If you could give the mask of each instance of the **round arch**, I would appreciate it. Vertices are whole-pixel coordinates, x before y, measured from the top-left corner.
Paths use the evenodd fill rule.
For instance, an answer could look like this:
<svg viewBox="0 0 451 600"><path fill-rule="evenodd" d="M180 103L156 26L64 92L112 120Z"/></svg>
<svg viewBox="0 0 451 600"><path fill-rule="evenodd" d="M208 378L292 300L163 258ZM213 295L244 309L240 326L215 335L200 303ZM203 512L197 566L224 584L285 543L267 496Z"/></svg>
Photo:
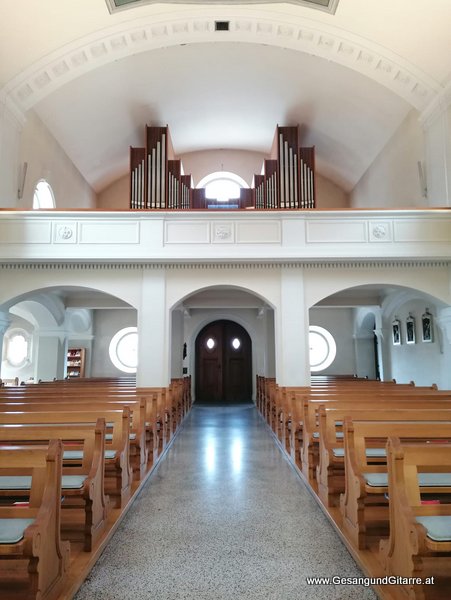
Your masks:
<svg viewBox="0 0 451 600"><path fill-rule="evenodd" d="M235 290L246 293L259 299L263 305L265 304L273 309L277 306L278 279L275 279L275 288L272 293L267 277L257 278L253 276L253 286L249 286L249 277L246 272L238 271L228 272L226 277L216 271L212 273L206 271L199 279L188 276L185 280L179 276L172 282L168 277L167 299L168 297L168 307L170 311L181 305L189 298L197 294L204 292L218 290ZM205 284L207 273L211 281ZM224 284L225 279L228 283Z"/></svg>
<svg viewBox="0 0 451 600"><path fill-rule="evenodd" d="M116 15L115 25L102 29L94 35L90 33L58 48L33 64L25 73L20 73L6 84L2 90L23 113L30 109L38 102L65 84L90 71L119 59L135 54L174 45L223 41L261 44L292 49L323 58L354 70L383 85L402 98L418 110L424 109L441 90L440 83L433 80L414 65L380 45L342 28L293 15L288 16L281 9L257 6L233 7L217 7L193 7L188 11L175 13L170 9L133 19L126 15ZM219 19L229 21L229 30L226 34L215 31L214 23ZM384 66L375 70L377 64Z"/></svg>
<svg viewBox="0 0 451 600"><path fill-rule="evenodd" d="M80 283L74 273L63 274L63 281L58 274L54 277L51 271L46 278L49 284L42 288L42 271L33 271L25 277L21 273L8 288L3 288L0 292L0 310L6 310L18 303L32 299L40 302L48 307L53 312L59 312L59 323L64 317L64 306L57 292L81 292L103 294L110 296L134 308L138 307L138 294L133 295L134 290L132 286L127 289L123 288L127 294L117 294L117 282L111 281L102 282L101 278L94 276L92 283L86 281L86 275L80 277ZM73 280L69 279L72 274Z"/></svg>
<svg viewBox="0 0 451 600"><path fill-rule="evenodd" d="M345 269L345 276L333 276L327 279L322 276L319 283L314 274L311 278L306 278L306 300L307 308L311 308L321 302L334 295L351 290L362 290L376 287L394 290L401 292L406 291L410 292L414 291L442 303L445 307L451 304L451 295L449 287L449 276L448 269L444 268L443 277L438 277L437 272L431 273L431 269L404 269L400 266L399 270L391 269L382 275L375 269L373 274L372 269L360 272L356 269ZM339 273L339 270L334 273Z"/></svg>

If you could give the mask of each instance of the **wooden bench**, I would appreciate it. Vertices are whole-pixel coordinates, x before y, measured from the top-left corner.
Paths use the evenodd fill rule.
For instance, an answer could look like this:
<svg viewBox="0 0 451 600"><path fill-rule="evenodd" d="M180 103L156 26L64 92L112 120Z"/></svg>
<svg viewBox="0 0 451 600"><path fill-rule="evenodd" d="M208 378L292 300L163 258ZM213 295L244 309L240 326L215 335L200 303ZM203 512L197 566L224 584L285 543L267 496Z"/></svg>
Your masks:
<svg viewBox="0 0 451 600"><path fill-rule="evenodd" d="M437 396L433 394L426 394L418 393L416 394L387 396L376 394L362 394L353 399L338 397L309 400L302 403L303 412L302 425L298 434L295 459L307 479L314 480L319 460L319 406L340 407L348 409L351 416L352 411L367 407L404 408L421 408L425 406L431 409L441 409L447 406L451 407L451 394Z"/></svg>
<svg viewBox="0 0 451 600"><path fill-rule="evenodd" d="M70 551L69 543L60 541L61 482L62 464L62 441L52 440L47 447L20 449L0 449L1 476L13 475L19 471L31 475L31 486L29 506L0 506L0 597L7 599L12 588L18 585L17 562L24 561L23 593L20 597L24 600L56 600L65 581L69 565Z"/></svg>
<svg viewBox="0 0 451 600"><path fill-rule="evenodd" d="M0 412L48 412L56 410L69 412L78 411L102 412L106 410L121 409L126 406L130 409L131 416L130 439L130 455L131 465L138 478L142 478L146 472L149 462L153 461L154 451L152 444L153 437L147 432L146 423L152 423L152 418L149 414L149 409L144 398L137 399L126 397L117 398L93 397L72 398L72 396L48 397L46 402L42 402L40 396L36 399L32 396L18 401L0 402ZM111 433L107 433L107 439L111 439Z"/></svg>
<svg viewBox="0 0 451 600"><path fill-rule="evenodd" d="M451 474L451 445L428 444L427 446L414 444L402 445L399 438L389 438L387 448L389 509L390 517L390 539L380 541L380 559L387 575L424 578L434 576L435 582L433 588L440 587L444 597L450 597L451 581L451 505L448 500L439 504L424 504L422 498L421 475L435 473L446 475L445 486ZM405 597L420 599L427 597L431 587L420 585L404 585ZM436 491L439 496L443 491L443 487L437 487Z"/></svg>
<svg viewBox="0 0 451 600"><path fill-rule="evenodd" d="M131 386L124 386L105 385L100 382L90 385L85 382L90 380L71 382L56 382L41 384L35 386L10 390L0 393L0 400L7 401L36 401L41 402L66 400L78 402L84 400L92 399L110 401L114 399L127 401L138 400L145 402L145 416L148 460L146 462L142 452L138 452L141 459L139 467L134 463L134 470L143 473L145 463L151 460L155 462L159 453L164 449L184 417L191 407L191 381L188 377L173 380L169 388L135 388Z"/></svg>
<svg viewBox="0 0 451 600"><path fill-rule="evenodd" d="M343 529L349 540L359 549L367 548L371 537L379 538L388 535L389 522L387 492L388 488L388 480L386 458L382 456L377 463L369 459L367 450L371 448L384 448L389 437L397 436L403 440L420 441L425 444L432 440L451 440L451 421L444 422L424 421L359 421L346 419L344 426L345 493L340 496L340 506ZM426 483L422 489L423 493L429 493ZM451 476L449 482L451 488Z"/></svg>
<svg viewBox="0 0 451 600"><path fill-rule="evenodd" d="M344 458L345 452L343 440L343 423L347 417L357 421L423 421L427 420L436 421L451 421L451 407L442 409L415 408L386 406L380 404L376 406L361 406L357 409L353 407L337 405L333 407L321 405L319 409L319 463L316 470L316 478L318 485L318 494L321 500L326 507L338 506L340 494L345 491L345 485ZM368 462L385 462L385 445L380 448L368 448L366 452Z"/></svg>
<svg viewBox="0 0 451 600"><path fill-rule="evenodd" d="M85 551L91 551L105 529L107 516L107 505L104 492L105 457L105 419L99 417L94 426L74 424L32 425L16 425L0 426L0 442L4 447L12 445L16 447L26 444L48 443L53 438L62 440L63 446L62 492L64 499L62 505L65 513L70 512L71 516L65 520L64 528L72 542L82 538ZM31 479L18 472L15 477L0 477L0 495L3 499L7 498L28 497L30 493ZM63 458L74 451L83 456L76 464ZM78 524L77 514L82 510L84 515L82 521Z"/></svg>
<svg viewBox="0 0 451 600"><path fill-rule="evenodd" d="M0 425L11 424L34 425L63 425L76 423L80 425L95 425L98 417L104 418L108 428L112 431L112 438L105 441L105 493L109 495L112 503L115 507L121 507L128 501L131 492L132 472L130 461L130 410L126 407L120 410L86 411L64 411L42 412L0 413ZM83 457L82 451L77 450L65 450L64 462L72 461L72 464L79 464Z"/></svg>

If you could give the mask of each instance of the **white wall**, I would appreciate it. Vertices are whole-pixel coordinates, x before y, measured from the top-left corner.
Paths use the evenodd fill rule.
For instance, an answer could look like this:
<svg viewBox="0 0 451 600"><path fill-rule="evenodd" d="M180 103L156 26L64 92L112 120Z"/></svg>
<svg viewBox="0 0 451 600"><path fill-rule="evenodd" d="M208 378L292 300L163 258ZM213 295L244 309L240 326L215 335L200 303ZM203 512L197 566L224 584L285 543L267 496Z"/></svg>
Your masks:
<svg viewBox="0 0 451 600"><path fill-rule="evenodd" d="M315 177L316 195L316 208L327 209L348 208L350 204L349 194L328 179L322 176L317 172Z"/></svg>
<svg viewBox="0 0 451 600"><path fill-rule="evenodd" d="M137 326L137 315L135 310L131 309L126 309L116 310L105 309L93 311L93 331L94 335L91 364L91 372L93 377L119 377L127 375L115 367L112 363L109 357L109 345L114 334L121 329L127 327Z"/></svg>
<svg viewBox="0 0 451 600"><path fill-rule="evenodd" d="M421 207L427 206L427 201L421 196L417 161L424 161L425 155L425 146L423 130L418 120L418 114L413 109L353 189L350 195L350 205L354 208L388 208Z"/></svg>
<svg viewBox="0 0 451 600"><path fill-rule="evenodd" d="M219 171L226 171L235 173L241 177L251 186L254 174L260 174L264 160L267 156L262 153L239 150L208 150L188 153L178 156L181 160L186 174L191 174L193 178L194 187L196 187L200 180L211 173Z"/></svg>
<svg viewBox="0 0 451 600"><path fill-rule="evenodd" d="M44 124L32 110L27 115L27 119L22 132L20 144L19 168L26 162L28 166L23 198L17 201L16 205L10 206L28 210L32 208L34 188L40 179L46 179L54 192L57 209L70 208L94 208L96 204L96 194L83 177L53 136L49 132Z"/></svg>
<svg viewBox="0 0 451 600"><path fill-rule="evenodd" d="M309 312L309 325L314 325L322 327L329 331L336 341L337 347L337 354L335 360L328 368L321 372L321 374L347 375L356 373L356 365L354 345L354 318L353 309L349 308L311 308Z"/></svg>
<svg viewBox="0 0 451 600"><path fill-rule="evenodd" d="M441 354L439 332L435 322L436 316L436 309L424 300L412 300L399 307L387 318L388 346L390 354L391 376L399 383L407 383L411 381L420 386L429 386L435 383L442 388ZM421 317L427 307L433 316L433 338L431 343L422 342ZM406 319L410 314L415 318L416 332L416 344L406 344ZM391 323L395 317L401 321L401 345L393 345L391 334Z"/></svg>
<svg viewBox="0 0 451 600"><path fill-rule="evenodd" d="M96 208L108 210L127 210L130 206L130 177L128 173L114 182L98 194Z"/></svg>

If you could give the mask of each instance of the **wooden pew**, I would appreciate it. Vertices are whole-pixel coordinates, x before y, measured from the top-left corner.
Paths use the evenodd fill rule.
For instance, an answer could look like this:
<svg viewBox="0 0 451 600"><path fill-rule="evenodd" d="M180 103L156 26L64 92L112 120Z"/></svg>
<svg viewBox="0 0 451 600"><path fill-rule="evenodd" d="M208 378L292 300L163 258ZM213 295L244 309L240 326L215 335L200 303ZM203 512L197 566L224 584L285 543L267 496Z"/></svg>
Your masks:
<svg viewBox="0 0 451 600"><path fill-rule="evenodd" d="M397 404L393 406L379 404L374 406L351 408L347 405L319 406L319 463L316 470L316 478L318 485L318 494L325 507L338 506L340 494L345 491L344 456L345 452L343 440L343 423L347 417L357 421L427 421L451 421L451 404L449 408L437 409L430 409L416 406L411 408ZM371 448L367 450L367 456L368 462L385 462L385 445L380 448Z"/></svg>
<svg viewBox="0 0 451 600"><path fill-rule="evenodd" d="M0 506L0 596L6 600L14 587L18 586L17 561L25 561L24 585L22 594L18 591L19 597L25 600L56 600L64 583L69 566L70 550L69 543L60 541L61 482L62 462L62 441L52 440L47 447L23 449L0 449L0 475L5 476L13 475L19 471L31 475L32 479L29 506Z"/></svg>
<svg viewBox="0 0 451 600"><path fill-rule="evenodd" d="M88 411L101 413L106 410L121 409L126 406L130 409L131 416L130 439L130 458L132 467L138 478L142 478L146 472L149 461L153 460L154 454L152 444L152 437L147 435L146 426L147 418L153 419L148 414L148 408L144 399L131 399L127 396L119 399L114 398L107 398L103 396L90 398L84 397L74 399L72 396L49 396L45 402L41 402L41 397L27 396L19 401L0 402L0 412L48 412L56 410L61 411ZM107 439L111 434L107 432Z"/></svg>
<svg viewBox="0 0 451 600"><path fill-rule="evenodd" d="M34 425L50 425L54 424L63 425L77 423L82 425L86 424L94 426L98 418L104 418L108 428L112 428L112 439L107 441L105 448L105 493L110 496L111 501L115 507L123 507L128 500L131 492L132 472L130 461L130 442L129 438L130 424L130 410L126 407L120 410L114 410L110 409L96 412L88 411L69 411L6 413L0 413L0 425L11 424ZM82 459L82 454L77 450L70 451L65 450L64 461L72 460L75 465Z"/></svg>
<svg viewBox="0 0 451 600"><path fill-rule="evenodd" d="M430 444L426 446L415 444L403 445L399 438L389 438L387 446L389 509L390 519L390 539L380 541L380 559L385 569L386 574L410 578L417 577L423 579L433 576L435 581L433 586L407 584L403 586L404 597L421 600L433 594L437 597L438 587L442 588L442 597L449 597L451 588L451 504L448 498L439 504L423 504L420 480L422 474L441 473L451 476L451 445ZM446 490L442 487L436 487L438 497Z"/></svg>
<svg viewBox="0 0 451 600"><path fill-rule="evenodd" d="M337 407L347 408L352 416L352 411L367 407L404 408L421 408L425 406L431 409L451 408L451 394L445 395L414 393L406 395L398 394L391 396L372 394L362 394L351 400L347 397L336 396L329 399L313 400L303 401L302 435L298 438L299 450L299 455L295 457L304 475L310 480L314 480L319 460L319 418L318 413L320 406Z"/></svg>
<svg viewBox="0 0 451 600"><path fill-rule="evenodd" d="M106 527L107 507L104 491L105 455L105 435L106 427L104 418L98 418L94 426L77 424L51 425L16 425L0 426L0 442L4 447L12 445L18 447L25 444L48 444L49 440L55 438L63 441L62 493L64 497L62 507L72 514L65 521L65 529L69 531L70 539L82 539L85 551L91 551ZM30 491L29 482L18 474L15 480L0 478L0 494L1 498L22 497L28 498ZM64 452L81 451L82 458L77 465L71 464L64 460ZM77 514L82 510L84 515L81 523L77 524Z"/></svg>
<svg viewBox="0 0 451 600"><path fill-rule="evenodd" d="M344 428L345 470L345 492L340 497L340 509L343 521L343 530L351 542L359 549L367 548L371 536L382 537L388 534L389 519L387 498L388 480L386 458L377 463L370 461L367 454L367 449L374 447L378 448L385 447L388 437L398 436L403 440L420 441L425 444L432 440L451 440L451 421L441 422L427 421L358 421L346 418ZM427 486L422 491L427 494Z"/></svg>
<svg viewBox="0 0 451 600"><path fill-rule="evenodd" d="M128 400L133 398L143 400L146 405L147 456L149 460L155 461L159 453L164 449L184 417L191 407L191 381L190 376L174 380L169 388L137 388L123 384L118 387L114 385L100 381L91 385L87 383L91 379L50 382L26 387L16 388L0 394L0 400L9 401L20 400L29 401L33 399L43 402L61 398L70 398L78 400L93 398L109 400L114 398ZM145 462L142 451L140 469L142 474ZM139 470L134 463L134 470ZM132 452L134 444L132 441Z"/></svg>

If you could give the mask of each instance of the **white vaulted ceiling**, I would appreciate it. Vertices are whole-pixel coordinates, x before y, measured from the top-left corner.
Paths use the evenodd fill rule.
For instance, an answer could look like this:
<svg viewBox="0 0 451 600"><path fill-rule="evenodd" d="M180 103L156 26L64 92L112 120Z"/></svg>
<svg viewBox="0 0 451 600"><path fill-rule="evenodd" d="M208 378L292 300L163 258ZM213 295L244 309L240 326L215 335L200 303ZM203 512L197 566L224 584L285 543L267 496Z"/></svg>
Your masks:
<svg viewBox="0 0 451 600"><path fill-rule="evenodd" d="M348 191L353 187L411 110L425 112L449 93L451 68L451 1L440 0L340 0L335 15L290 4L213 5L150 4L110 15L104 0L48 0L39 3L26 0L1 0L0 39L0 96L24 114L34 109L96 192L127 172L129 145L142 145L144 124L169 124L176 153L222 148L269 152L275 125L300 124L303 144L316 144L318 170ZM230 31L215 31L214 24L218 20L230 21Z"/></svg>

